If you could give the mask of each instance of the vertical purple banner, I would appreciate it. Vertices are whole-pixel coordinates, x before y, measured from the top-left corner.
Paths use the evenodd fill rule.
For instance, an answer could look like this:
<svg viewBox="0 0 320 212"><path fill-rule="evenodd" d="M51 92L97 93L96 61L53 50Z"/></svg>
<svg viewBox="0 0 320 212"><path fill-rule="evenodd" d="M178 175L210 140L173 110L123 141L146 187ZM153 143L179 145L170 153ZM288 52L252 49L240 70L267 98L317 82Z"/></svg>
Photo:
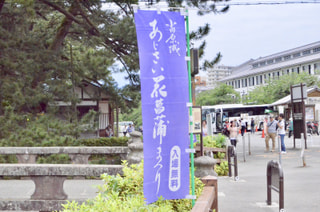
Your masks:
<svg viewBox="0 0 320 212"><path fill-rule="evenodd" d="M184 199L189 193L189 154L185 150L189 148L189 136L188 109L186 105L189 101L187 64L185 59L186 53L186 45L185 24L184 17L177 12L163 12L138 10L135 14L135 21L138 41L140 66L142 109L144 153L144 193L147 203L151 203L157 200L161 196L165 199Z"/></svg>

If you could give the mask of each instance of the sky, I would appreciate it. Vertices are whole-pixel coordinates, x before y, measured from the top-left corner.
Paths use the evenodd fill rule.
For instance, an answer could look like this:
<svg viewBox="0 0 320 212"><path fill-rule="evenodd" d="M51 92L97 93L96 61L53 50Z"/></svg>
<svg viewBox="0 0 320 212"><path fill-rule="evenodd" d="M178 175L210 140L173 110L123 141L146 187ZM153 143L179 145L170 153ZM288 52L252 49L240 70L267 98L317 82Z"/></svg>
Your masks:
<svg viewBox="0 0 320 212"><path fill-rule="evenodd" d="M320 41L320 19L319 15L320 7L320 2L317 4L291 4L269 5L231 6L227 13L202 17L197 16L195 11L190 11L189 22L189 26L191 30L196 29L200 24L209 23L212 29L209 36L206 37L207 47L205 53L205 59L212 60L219 51L223 55L220 64L231 66L237 66L251 59L255 59L315 42ZM248 0L242 0L245 2L251 2ZM256 2L262 2L257 0Z"/></svg>
<svg viewBox="0 0 320 212"><path fill-rule="evenodd" d="M209 35L205 38L207 45L204 57L199 63L203 63L203 59L213 60L218 52L222 53L222 58L219 64L229 66L237 66L251 59L255 59L315 42L320 41L320 18L319 14L320 8L320 0L314 0L318 2L313 4L276 4L268 5L264 4L256 5L231 5L228 13L198 16L195 10L189 9L189 27L191 31L206 23L210 24L211 30ZM248 3L269 2L304 2L313 0L247 0L236 1L234 0L230 2ZM125 84L122 76L117 76L116 79L120 87ZM199 75L206 75L203 71Z"/></svg>

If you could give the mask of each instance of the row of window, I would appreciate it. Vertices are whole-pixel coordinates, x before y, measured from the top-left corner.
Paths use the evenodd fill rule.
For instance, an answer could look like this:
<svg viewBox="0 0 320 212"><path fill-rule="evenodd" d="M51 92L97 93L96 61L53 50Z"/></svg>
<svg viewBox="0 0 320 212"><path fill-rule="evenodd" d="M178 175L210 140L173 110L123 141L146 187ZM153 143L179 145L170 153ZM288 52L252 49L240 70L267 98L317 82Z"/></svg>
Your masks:
<svg viewBox="0 0 320 212"><path fill-rule="evenodd" d="M268 61L262 61L258 63L254 63L252 66L253 68L257 68L263 66L288 60L298 58L296 57L304 56L317 53L320 52L320 47L315 47L317 48L309 49L300 52L296 52L292 54L287 55L275 58L267 60Z"/></svg>
<svg viewBox="0 0 320 212"><path fill-rule="evenodd" d="M226 82L227 85L231 85L234 89L247 87L254 86L267 83L268 79L280 79L278 78L282 75L293 73L309 72L307 73L312 74L312 69L312 65L309 64L310 65L305 65L301 67L294 67L290 69L276 71L262 74L254 76L250 76L245 78L234 80ZM314 64L314 68L313 70L319 70L320 68L320 63L316 63Z"/></svg>

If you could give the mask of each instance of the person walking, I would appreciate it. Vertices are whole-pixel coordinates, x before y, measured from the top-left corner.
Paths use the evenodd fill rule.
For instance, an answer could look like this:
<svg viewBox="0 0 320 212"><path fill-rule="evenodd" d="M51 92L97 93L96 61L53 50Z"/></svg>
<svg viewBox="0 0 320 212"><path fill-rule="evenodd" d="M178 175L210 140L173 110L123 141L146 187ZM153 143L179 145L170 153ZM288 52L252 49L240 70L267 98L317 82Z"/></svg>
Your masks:
<svg viewBox="0 0 320 212"><path fill-rule="evenodd" d="M240 121L241 125L241 134L243 137L246 129L246 124L244 120L243 119L242 117Z"/></svg>
<svg viewBox="0 0 320 212"><path fill-rule="evenodd" d="M129 133L129 134L133 132L134 130L135 132L135 130L134 126L130 123L128 128L127 129L127 133Z"/></svg>
<svg viewBox="0 0 320 212"><path fill-rule="evenodd" d="M203 120L202 125L202 136L204 137L208 135L207 128L207 121L205 120Z"/></svg>
<svg viewBox="0 0 320 212"><path fill-rule="evenodd" d="M127 131L127 125L124 125L123 129L122 130L124 137L126 137Z"/></svg>
<svg viewBox="0 0 320 212"><path fill-rule="evenodd" d="M266 127L266 134L265 141L266 147L266 151L269 151L269 143L270 137L272 140L272 150L271 150L272 152L275 151L275 144L277 131L276 130L277 122L278 121L274 120L274 118L272 114L269 118L269 120Z"/></svg>
<svg viewBox="0 0 320 212"><path fill-rule="evenodd" d="M284 154L286 153L286 148L284 143L285 131L285 127L284 114L280 113L282 114L279 114L277 126L278 126L278 133L280 137L281 141L281 153Z"/></svg>
<svg viewBox="0 0 320 212"><path fill-rule="evenodd" d="M254 118L251 118L251 124L250 122L251 128L251 134L254 134L255 130L254 129L255 125Z"/></svg>
<svg viewBox="0 0 320 212"><path fill-rule="evenodd" d="M230 121L230 127L229 125L228 130L230 134L229 137L230 135L230 141L233 146L236 147L237 141L238 131L239 133L240 127L237 127L237 122L235 119L234 121Z"/></svg>

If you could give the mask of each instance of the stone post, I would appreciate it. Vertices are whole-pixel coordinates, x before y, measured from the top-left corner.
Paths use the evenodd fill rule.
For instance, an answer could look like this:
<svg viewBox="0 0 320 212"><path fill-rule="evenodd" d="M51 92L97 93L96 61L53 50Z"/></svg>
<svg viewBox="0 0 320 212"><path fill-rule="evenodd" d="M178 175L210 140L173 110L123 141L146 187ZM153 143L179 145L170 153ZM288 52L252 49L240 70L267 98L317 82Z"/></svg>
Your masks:
<svg viewBox="0 0 320 212"><path fill-rule="evenodd" d="M202 156L194 159L195 171L195 175L196 177L201 178L207 176L217 176L216 172L214 171L214 167L217 162L217 160L208 156Z"/></svg>
<svg viewBox="0 0 320 212"><path fill-rule="evenodd" d="M128 164L137 164L141 162L142 159L143 161L143 144L141 136L143 134L137 131L133 131L135 132L130 133L130 137L128 146L129 150L128 159Z"/></svg>

